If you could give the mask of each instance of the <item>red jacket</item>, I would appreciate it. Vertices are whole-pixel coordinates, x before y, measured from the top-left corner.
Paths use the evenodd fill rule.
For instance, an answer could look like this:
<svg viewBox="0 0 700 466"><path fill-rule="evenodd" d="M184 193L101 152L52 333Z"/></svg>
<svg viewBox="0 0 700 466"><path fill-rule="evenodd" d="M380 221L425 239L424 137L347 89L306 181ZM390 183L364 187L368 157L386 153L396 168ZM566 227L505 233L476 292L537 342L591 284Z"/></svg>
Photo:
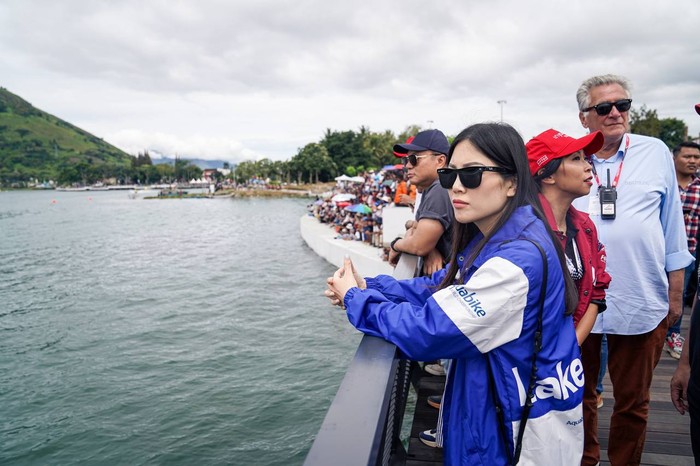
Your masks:
<svg viewBox="0 0 700 466"><path fill-rule="evenodd" d="M600 300L605 299L605 291L608 287L611 279L610 275L606 272L606 254L604 245L599 241L595 225L588 215L579 211L572 206L568 210L567 215L578 232L575 239L584 269L584 274L577 284L579 295L579 303L573 316L575 327L586 312L591 300ZM551 207L545 197L540 194L540 199L546 217L551 228L560 239L564 249L566 245L566 236L558 230Z"/></svg>

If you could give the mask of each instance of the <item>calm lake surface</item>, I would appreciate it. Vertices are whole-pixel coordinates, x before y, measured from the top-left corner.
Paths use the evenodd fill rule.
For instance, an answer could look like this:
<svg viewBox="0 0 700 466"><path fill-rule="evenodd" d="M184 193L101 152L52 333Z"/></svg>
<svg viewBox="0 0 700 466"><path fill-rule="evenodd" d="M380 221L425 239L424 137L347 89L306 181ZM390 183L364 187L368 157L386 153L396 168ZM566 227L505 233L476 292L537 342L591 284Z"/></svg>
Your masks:
<svg viewBox="0 0 700 466"><path fill-rule="evenodd" d="M339 310L330 306L322 294L325 280L335 269L305 246L298 230L308 199L212 199L130 200L126 192L0 192L0 464L301 464L361 338Z"/></svg>

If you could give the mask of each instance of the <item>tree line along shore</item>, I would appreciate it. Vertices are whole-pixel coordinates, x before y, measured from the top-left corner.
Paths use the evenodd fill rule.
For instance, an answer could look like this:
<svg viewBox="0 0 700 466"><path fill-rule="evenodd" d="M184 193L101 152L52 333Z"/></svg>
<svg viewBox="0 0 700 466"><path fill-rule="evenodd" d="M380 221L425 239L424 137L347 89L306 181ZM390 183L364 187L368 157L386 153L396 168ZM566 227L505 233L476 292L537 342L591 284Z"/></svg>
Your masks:
<svg viewBox="0 0 700 466"><path fill-rule="evenodd" d="M86 131L41 110L6 89L0 88L0 188L54 187L59 186L88 186L100 183L107 185L140 185L186 183L192 179L200 179L206 170L184 157L176 157L166 163L151 157L147 149L135 156L127 153ZM326 129L319 141L311 142L300 148L286 160L273 160L266 158L246 160L236 164L225 161L213 181L239 185L255 178L283 190L289 185L330 182L338 175L345 174L351 177L372 170L380 170L384 165L397 163L392 148L396 142L403 141L422 130L421 126L413 124L397 134L390 130L376 132L363 125L357 130L338 130ZM660 118L655 110L642 106L629 112L631 132L660 138L671 148L689 137L687 125L677 118ZM257 196L271 196L275 194L257 194ZM297 195L287 191L285 195Z"/></svg>

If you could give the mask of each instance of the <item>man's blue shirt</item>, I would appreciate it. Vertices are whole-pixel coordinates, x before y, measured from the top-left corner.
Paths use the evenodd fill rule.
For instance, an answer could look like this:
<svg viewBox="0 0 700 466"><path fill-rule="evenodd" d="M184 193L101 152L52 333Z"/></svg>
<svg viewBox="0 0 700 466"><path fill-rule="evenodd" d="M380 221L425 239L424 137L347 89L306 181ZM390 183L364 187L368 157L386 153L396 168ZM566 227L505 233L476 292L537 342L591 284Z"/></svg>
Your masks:
<svg viewBox="0 0 700 466"><path fill-rule="evenodd" d="M658 139L630 134L623 138L617 153L607 159L600 159L594 155L592 161L601 184L606 184L609 176L611 184L622 164L617 190L616 218L612 220L602 219L598 195L598 186L595 179L589 195L574 201L574 206L590 215L597 227L600 239L607 249L607 270L612 279L606 298L607 310L598 316L592 332L630 335L641 334L654 330L669 311L667 272L683 269L693 261L688 250L681 205L672 157L666 145ZM629 148L625 151L626 137L630 139Z"/></svg>

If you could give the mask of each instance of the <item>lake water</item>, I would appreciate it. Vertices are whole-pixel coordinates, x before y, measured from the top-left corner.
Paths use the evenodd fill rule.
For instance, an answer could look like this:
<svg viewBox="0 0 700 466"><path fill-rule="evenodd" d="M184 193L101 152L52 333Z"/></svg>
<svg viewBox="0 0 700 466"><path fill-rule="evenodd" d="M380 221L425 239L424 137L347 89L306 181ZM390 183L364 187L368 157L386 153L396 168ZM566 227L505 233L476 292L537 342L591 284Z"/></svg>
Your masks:
<svg viewBox="0 0 700 466"><path fill-rule="evenodd" d="M131 200L125 192L0 192L0 464L301 464L361 338L349 325L343 312L330 306L322 294L325 280L335 269L312 252L299 236L299 221L309 200L293 199L207 199Z"/></svg>

